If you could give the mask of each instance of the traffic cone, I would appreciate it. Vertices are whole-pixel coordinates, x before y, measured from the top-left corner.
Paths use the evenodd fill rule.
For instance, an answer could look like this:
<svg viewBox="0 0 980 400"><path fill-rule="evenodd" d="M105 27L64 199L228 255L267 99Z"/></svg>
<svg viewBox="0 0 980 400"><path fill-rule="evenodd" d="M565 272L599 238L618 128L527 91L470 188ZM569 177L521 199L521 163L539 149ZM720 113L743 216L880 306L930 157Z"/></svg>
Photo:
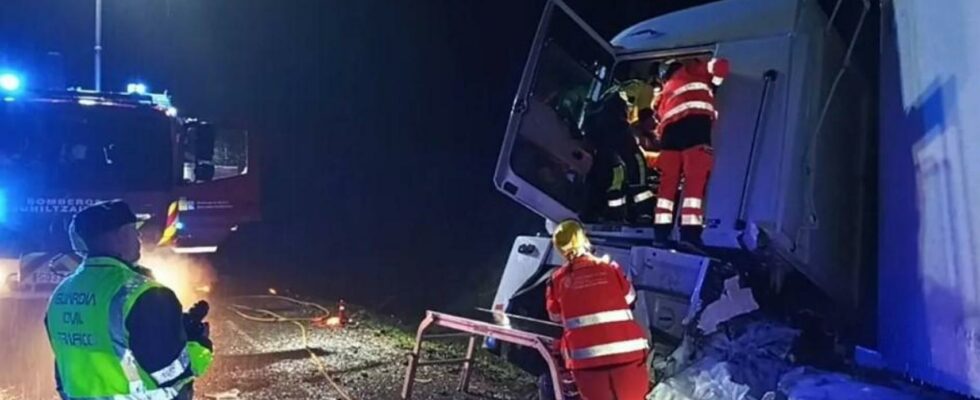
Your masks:
<svg viewBox="0 0 980 400"><path fill-rule="evenodd" d="M346 325L348 321L348 317L347 315L345 301L341 299L338 306L338 315L340 326L342 327Z"/></svg>

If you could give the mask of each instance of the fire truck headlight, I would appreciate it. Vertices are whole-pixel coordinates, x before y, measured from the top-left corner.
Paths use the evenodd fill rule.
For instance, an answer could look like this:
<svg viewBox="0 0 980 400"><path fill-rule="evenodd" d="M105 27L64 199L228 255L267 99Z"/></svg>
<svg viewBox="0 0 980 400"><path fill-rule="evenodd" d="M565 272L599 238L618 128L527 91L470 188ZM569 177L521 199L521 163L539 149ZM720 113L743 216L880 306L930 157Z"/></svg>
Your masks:
<svg viewBox="0 0 980 400"><path fill-rule="evenodd" d="M131 83L127 85L126 94L137 94L142 95L147 93L147 86L142 83Z"/></svg>
<svg viewBox="0 0 980 400"><path fill-rule="evenodd" d="M14 93L19 92L22 88L23 82L23 78L17 74L10 72L4 72L0 74L0 88L3 92Z"/></svg>

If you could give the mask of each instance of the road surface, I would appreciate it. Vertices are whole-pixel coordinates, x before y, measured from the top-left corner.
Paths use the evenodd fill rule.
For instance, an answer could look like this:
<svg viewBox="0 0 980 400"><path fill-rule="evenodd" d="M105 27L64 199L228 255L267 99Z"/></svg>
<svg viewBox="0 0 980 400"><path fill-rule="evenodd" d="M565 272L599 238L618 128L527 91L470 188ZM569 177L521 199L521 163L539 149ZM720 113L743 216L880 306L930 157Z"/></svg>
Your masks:
<svg viewBox="0 0 980 400"><path fill-rule="evenodd" d="M267 309L289 317L314 316L316 309L304 308L277 299L212 298L211 333L216 346L216 360L209 374L195 385L197 399L208 399L210 395L238 393L240 399L344 399L323 375L304 344L300 329L292 323L266 323L247 320L231 311L230 304L244 304L250 307ZM413 344L415 321L401 323L393 319L376 316L366 310L351 307L351 324L342 328L309 328L309 347L319 358L328 376L353 400L390 400L399 398L408 351ZM0 305L0 337L8 338L0 346L0 354L7 354L11 373L0 374L0 400L55 399L52 381L52 358L44 335L42 321L45 301L4 301ZM488 356L483 356L477 363L471 383L471 395L455 392L459 366L422 367L415 391L414 399L524 399L536 393L531 378ZM430 354L442 358L460 357L463 347L458 343L436 346ZM331 310L336 310L336 304L322 304Z"/></svg>

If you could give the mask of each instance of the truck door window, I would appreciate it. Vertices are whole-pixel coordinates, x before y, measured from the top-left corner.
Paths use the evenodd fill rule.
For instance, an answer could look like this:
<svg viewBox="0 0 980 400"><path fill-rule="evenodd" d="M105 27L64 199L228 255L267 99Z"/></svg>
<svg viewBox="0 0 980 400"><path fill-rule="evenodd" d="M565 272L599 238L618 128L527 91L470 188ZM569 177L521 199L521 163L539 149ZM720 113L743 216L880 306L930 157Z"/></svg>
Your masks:
<svg viewBox="0 0 980 400"><path fill-rule="evenodd" d="M514 173L564 208L576 212L583 209L586 199L586 177L592 164L591 148L584 139L583 127L592 104L597 101L609 82L614 58L607 43L597 41L591 32L585 30L567 10L556 6L551 14L528 93L524 95L519 94L516 112L523 112L519 128L513 143L509 161ZM545 214L552 214L548 211L536 210Z"/></svg>
<svg viewBox="0 0 980 400"><path fill-rule="evenodd" d="M203 128L200 122L187 127L181 137L180 144L183 157L183 179L184 183L204 182L230 178L246 174L248 170L248 132L244 130L207 126Z"/></svg>

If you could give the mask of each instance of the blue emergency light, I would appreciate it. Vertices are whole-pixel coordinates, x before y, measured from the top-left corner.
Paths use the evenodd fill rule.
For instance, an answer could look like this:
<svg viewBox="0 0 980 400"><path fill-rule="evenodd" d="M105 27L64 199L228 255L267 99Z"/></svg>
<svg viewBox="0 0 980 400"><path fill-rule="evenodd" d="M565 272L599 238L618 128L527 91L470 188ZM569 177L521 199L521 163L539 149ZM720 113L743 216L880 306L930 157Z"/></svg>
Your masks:
<svg viewBox="0 0 980 400"><path fill-rule="evenodd" d="M7 216L8 207L6 194L1 187L0 190L0 224L4 224L7 222L8 214Z"/></svg>
<svg viewBox="0 0 980 400"><path fill-rule="evenodd" d="M136 94L143 95L147 93L147 86L142 83L131 83L127 85L126 94Z"/></svg>
<svg viewBox="0 0 980 400"><path fill-rule="evenodd" d="M23 84L23 79L20 75L10 72L0 72L0 91L10 94L16 93L22 90Z"/></svg>

